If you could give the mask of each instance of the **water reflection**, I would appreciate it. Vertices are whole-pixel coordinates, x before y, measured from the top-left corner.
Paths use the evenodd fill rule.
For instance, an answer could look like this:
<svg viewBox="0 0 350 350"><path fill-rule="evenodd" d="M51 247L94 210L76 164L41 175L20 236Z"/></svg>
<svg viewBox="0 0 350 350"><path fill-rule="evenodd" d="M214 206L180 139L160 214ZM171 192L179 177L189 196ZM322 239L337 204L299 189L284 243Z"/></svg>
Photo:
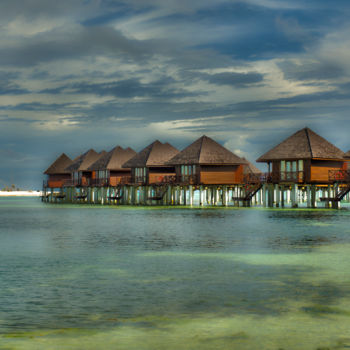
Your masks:
<svg viewBox="0 0 350 350"><path fill-rule="evenodd" d="M105 349L152 349L156 348L179 349L231 348L244 349L316 349L324 344L341 349L350 344L345 337L350 325L350 284L347 279L350 268L350 238L348 224L349 212L311 211L198 209L114 210L89 207L64 207L29 205L27 201L25 206L13 207L2 206L0 210L0 237L2 250L0 257L0 349L46 349L48 342L52 349L95 349L103 342ZM18 220L18 209L22 216Z"/></svg>

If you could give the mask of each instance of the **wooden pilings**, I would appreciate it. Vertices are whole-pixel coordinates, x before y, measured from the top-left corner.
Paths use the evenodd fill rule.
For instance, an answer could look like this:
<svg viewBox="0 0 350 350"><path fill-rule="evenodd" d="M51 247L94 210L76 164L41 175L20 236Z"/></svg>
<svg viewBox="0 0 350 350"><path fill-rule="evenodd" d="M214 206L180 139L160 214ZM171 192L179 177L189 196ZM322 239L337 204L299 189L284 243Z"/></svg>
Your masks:
<svg viewBox="0 0 350 350"><path fill-rule="evenodd" d="M145 186L137 185L121 185L113 187L66 187L57 189L51 188L45 188L43 191L42 201L52 203L73 203L80 204L84 203L106 205L153 205L176 206L197 206L201 207L208 206L257 206L282 208L287 207L295 208L299 207L316 208L322 199L322 206L327 208L331 207L337 210L340 206L339 201L333 200L338 190L335 185L323 186L312 184L277 184L265 183L257 193L250 200L244 200L247 189L242 185L173 185L169 184L161 185L149 185ZM344 199L350 201L349 193Z"/></svg>

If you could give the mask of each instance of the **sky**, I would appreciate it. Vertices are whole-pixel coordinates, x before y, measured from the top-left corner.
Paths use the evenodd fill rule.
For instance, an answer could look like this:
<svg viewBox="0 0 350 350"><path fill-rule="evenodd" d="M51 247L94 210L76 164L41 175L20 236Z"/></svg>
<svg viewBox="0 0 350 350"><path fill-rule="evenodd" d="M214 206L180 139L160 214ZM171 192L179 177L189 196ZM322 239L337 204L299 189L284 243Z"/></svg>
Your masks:
<svg viewBox="0 0 350 350"><path fill-rule="evenodd" d="M346 0L123 0L0 0L0 188L13 183L22 188L41 189L44 170L64 151L71 159L92 148L98 151L109 150L118 145L139 151L156 139L182 149L204 134L214 139L238 155L253 161L292 133L307 126L344 151L350 150L349 132L350 128L350 2Z"/></svg>

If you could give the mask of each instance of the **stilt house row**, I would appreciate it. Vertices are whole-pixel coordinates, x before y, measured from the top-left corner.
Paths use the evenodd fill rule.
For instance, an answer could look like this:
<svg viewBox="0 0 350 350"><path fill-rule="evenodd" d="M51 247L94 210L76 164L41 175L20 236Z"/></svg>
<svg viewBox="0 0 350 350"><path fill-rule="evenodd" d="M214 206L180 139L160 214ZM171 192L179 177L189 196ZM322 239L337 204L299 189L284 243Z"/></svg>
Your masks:
<svg viewBox="0 0 350 350"><path fill-rule="evenodd" d="M305 128L298 131L289 137L257 159L257 162L264 162L268 164L268 177L267 182L277 183L322 184L327 184L332 182L332 173L337 174L341 171L347 170L347 163L344 152L308 128Z"/></svg>
<svg viewBox="0 0 350 350"><path fill-rule="evenodd" d="M156 203L166 205L191 205L196 202L200 205L238 205L249 206L254 203L270 207L284 207L287 202L293 207L297 207L299 203L305 202L307 207L314 208L317 202L323 202L325 207L339 208L339 202L345 198L350 201L350 172L347 165L350 160L350 151L345 153L307 127L296 132L260 157L257 161L268 163L268 173L263 173L247 160L236 155L207 136L203 136L180 152L169 143L153 142L138 153L129 148L125 149L118 146L108 152L97 153L92 149L73 160L63 154L45 171L49 181L44 183L42 201L55 202L146 205Z"/></svg>
<svg viewBox="0 0 350 350"><path fill-rule="evenodd" d="M308 128L298 131L267 152L259 158L256 162L266 162L268 166L268 174L263 174L252 164L245 159L239 157L207 136L203 136L180 152L174 147L168 143L162 143L156 140L138 153L129 148L125 149L118 146L109 152L98 153L92 149L72 160L63 153L45 172L48 176L47 187L56 188L64 186L117 186L118 184L149 185L162 183L190 185L231 185L248 183L253 178L261 182L286 184L291 183L302 184L306 183L319 185L333 183L341 173L347 174L347 164L350 160L350 150L346 154L326 140Z"/></svg>

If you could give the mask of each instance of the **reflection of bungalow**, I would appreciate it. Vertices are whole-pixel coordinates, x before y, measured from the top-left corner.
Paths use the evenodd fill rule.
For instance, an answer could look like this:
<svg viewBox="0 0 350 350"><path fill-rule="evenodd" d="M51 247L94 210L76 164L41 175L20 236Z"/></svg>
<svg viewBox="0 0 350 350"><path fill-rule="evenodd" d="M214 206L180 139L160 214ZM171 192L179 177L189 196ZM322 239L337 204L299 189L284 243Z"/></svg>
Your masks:
<svg viewBox="0 0 350 350"><path fill-rule="evenodd" d="M164 182L168 176L175 176L175 171L173 166L166 165L165 163L179 152L178 150L168 143L162 143L157 140L142 150L127 162L123 164L123 168L131 168L132 183L147 184L152 184Z"/></svg>
<svg viewBox="0 0 350 350"><path fill-rule="evenodd" d="M271 181L276 183L280 182L293 183L329 183L329 172L346 169L347 164L344 160L344 153L339 149L323 138L308 128L300 130L270 150L259 158L256 162L264 162L268 163L270 176Z"/></svg>
<svg viewBox="0 0 350 350"><path fill-rule="evenodd" d="M65 154L63 153L56 159L44 173L44 174L48 175L47 186L47 187L54 188L60 188L63 186L64 182L70 179L71 175L70 171L65 170L68 166L72 164L72 160Z"/></svg>
<svg viewBox="0 0 350 350"><path fill-rule="evenodd" d="M137 154L133 149L129 148L125 149L119 146L117 146L107 153L102 156L87 169L92 171L92 185L103 186L116 186L119 184L125 183L130 181L131 169L129 168L122 168L122 165L131 158Z"/></svg>
<svg viewBox="0 0 350 350"><path fill-rule="evenodd" d="M167 162L168 165L172 165L176 167L177 182L196 184L218 184L222 185L227 184L235 184L242 183L243 179L243 167L247 162L216 142L212 139L206 136L203 136L197 140Z"/></svg>
<svg viewBox="0 0 350 350"><path fill-rule="evenodd" d="M72 185L77 186L87 186L90 184L90 180L92 176L92 171L88 169L97 159L105 154L105 151L98 153L92 149L81 155L74 159L72 164L65 169L71 173Z"/></svg>

